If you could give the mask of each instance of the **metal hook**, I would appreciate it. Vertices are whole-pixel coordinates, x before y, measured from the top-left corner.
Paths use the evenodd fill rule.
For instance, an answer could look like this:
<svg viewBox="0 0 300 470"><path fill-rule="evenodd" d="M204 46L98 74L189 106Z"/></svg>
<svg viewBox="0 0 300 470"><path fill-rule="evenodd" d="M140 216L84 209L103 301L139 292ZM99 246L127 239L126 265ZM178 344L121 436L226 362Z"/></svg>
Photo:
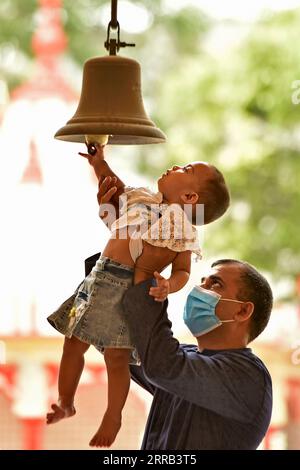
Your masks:
<svg viewBox="0 0 300 470"><path fill-rule="evenodd" d="M108 25L107 32L107 38L104 44L105 48L109 51L109 55L116 55L120 48L120 47L124 47L128 46L133 47L136 45L133 43L120 42L120 27L119 23L117 19L117 0L112 0L111 3L111 20ZM110 36L110 30L112 29L117 29L117 39L111 39Z"/></svg>

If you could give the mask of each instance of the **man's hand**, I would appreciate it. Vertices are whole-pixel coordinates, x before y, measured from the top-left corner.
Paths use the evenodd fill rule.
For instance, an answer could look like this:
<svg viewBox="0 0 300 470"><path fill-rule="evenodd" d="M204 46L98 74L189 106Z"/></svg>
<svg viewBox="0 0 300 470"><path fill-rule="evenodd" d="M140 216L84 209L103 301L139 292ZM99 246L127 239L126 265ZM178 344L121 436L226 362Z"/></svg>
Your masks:
<svg viewBox="0 0 300 470"><path fill-rule="evenodd" d="M99 182L99 190L97 196L98 201L99 205L99 215L102 220L107 227L111 230L111 226L115 221L117 219L118 205L113 202L110 202L113 197L117 192L117 188L115 185L117 178L108 176L103 179L105 180Z"/></svg>
<svg viewBox="0 0 300 470"><path fill-rule="evenodd" d="M170 291L170 288L169 281L162 276L156 271L154 273L155 280L156 278L157 287L151 287L149 291L149 295L153 296L155 301L163 302L167 297Z"/></svg>
<svg viewBox="0 0 300 470"><path fill-rule="evenodd" d="M99 181L98 189L97 198L99 205L104 204L110 202L110 201L113 196L117 191L117 185L116 187L117 177L114 177L108 176L103 179L103 181Z"/></svg>

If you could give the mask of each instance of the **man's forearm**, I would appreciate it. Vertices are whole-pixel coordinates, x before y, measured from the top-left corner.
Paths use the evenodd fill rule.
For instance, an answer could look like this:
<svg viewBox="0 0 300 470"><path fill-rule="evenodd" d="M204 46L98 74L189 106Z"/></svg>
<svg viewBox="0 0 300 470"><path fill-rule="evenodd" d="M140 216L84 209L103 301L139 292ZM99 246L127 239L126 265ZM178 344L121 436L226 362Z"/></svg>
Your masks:
<svg viewBox="0 0 300 470"><path fill-rule="evenodd" d="M170 370L172 367L172 362L176 355L179 345L178 341L173 337L171 329L171 324L167 316L166 311L167 301L163 302L155 302L153 298L148 293L153 281L149 279L131 287L125 293L123 298L124 314L126 318L131 338L137 349L147 377L152 375L156 370L159 376L166 374L163 362L168 359Z"/></svg>

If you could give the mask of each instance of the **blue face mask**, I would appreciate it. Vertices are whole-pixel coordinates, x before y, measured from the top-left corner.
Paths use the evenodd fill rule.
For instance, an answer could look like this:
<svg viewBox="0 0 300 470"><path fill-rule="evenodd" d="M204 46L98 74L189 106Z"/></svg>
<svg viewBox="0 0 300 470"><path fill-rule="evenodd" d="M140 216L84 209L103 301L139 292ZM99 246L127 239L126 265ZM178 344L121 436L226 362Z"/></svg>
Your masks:
<svg viewBox="0 0 300 470"><path fill-rule="evenodd" d="M227 299L223 298L217 293L198 286L195 286L188 295L184 309L183 320L193 335L197 337L203 335L227 322L234 322L234 319L221 321L215 313L215 307L220 300L225 301L229 301L239 303L245 303L234 299Z"/></svg>

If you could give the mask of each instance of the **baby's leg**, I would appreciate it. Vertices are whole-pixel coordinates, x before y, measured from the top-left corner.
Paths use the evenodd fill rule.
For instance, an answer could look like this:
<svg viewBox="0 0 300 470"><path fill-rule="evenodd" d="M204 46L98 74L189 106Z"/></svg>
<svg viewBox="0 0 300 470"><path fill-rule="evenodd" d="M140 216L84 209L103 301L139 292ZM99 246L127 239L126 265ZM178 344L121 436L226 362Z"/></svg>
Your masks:
<svg viewBox="0 0 300 470"><path fill-rule="evenodd" d="M52 424L57 422L64 418L72 416L76 413L74 406L74 398L84 365L84 354L89 347L89 344L84 343L75 337L70 338L65 338L63 353L60 365L58 384L58 388L59 396L57 404L52 404L51 407L53 411L47 414L47 424Z"/></svg>
<svg viewBox="0 0 300 470"><path fill-rule="evenodd" d="M128 394L130 383L129 358L130 354L130 349L112 348L105 349L104 358L106 363L108 382L108 402L106 410L99 429L90 442L90 446L103 447L109 447L113 442L121 426L122 411Z"/></svg>

